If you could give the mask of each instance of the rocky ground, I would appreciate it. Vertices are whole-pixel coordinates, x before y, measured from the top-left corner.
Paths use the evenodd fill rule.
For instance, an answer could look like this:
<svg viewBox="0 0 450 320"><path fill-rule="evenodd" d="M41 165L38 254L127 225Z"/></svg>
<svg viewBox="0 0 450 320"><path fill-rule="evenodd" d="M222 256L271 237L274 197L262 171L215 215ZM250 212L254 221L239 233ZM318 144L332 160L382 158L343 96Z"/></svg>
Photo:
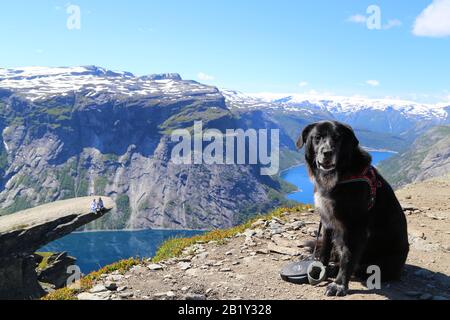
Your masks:
<svg viewBox="0 0 450 320"><path fill-rule="evenodd" d="M450 298L450 177L407 186L398 192L398 196L406 212L408 221L411 249L402 281L393 283L384 284L381 290L370 291L358 281L351 281L349 296L342 298L326 297L324 293L327 282L317 286L291 284L280 280L279 270L288 262L297 260L308 252L300 246L304 241L313 239L318 226L318 217L313 211L296 214L286 214L282 220L276 219L269 221L260 220L245 232L223 243L199 243L185 250L183 257L154 264L149 261L133 268L125 274L117 274L103 275L102 278L90 292L80 293L78 299L196 299L346 299L354 300L361 299L395 299L446 300Z"/></svg>

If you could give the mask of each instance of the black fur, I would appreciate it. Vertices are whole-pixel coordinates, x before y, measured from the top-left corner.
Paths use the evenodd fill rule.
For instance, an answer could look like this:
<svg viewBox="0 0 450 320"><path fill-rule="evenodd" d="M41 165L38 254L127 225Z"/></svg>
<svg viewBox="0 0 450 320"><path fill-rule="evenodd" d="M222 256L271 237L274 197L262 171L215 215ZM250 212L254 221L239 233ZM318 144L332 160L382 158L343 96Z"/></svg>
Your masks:
<svg viewBox="0 0 450 320"><path fill-rule="evenodd" d="M333 249L338 253L340 269L335 281L327 287L326 294L332 296L342 296L347 294L349 281L353 274L364 276L368 266L375 265L380 267L382 281L397 280L399 279L409 251L406 217L391 187L377 171L377 177L381 185L377 190L375 205L369 210L369 203L371 195L369 184L362 182L355 182L347 184L338 184L345 177L357 175L371 164L371 156L359 146L359 142L351 127L337 122L330 122L326 121L310 125L305 128L297 143L298 148L305 147L305 156L311 178L315 184L315 200L316 210L320 213L324 226L320 256L321 262L327 266Z"/></svg>

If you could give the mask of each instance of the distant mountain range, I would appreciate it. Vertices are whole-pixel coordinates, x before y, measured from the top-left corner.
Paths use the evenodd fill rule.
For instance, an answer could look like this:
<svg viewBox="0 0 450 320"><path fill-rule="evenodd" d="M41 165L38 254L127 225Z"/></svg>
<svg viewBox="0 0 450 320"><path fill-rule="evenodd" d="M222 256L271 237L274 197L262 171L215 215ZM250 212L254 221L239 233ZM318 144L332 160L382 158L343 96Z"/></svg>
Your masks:
<svg viewBox="0 0 450 320"><path fill-rule="evenodd" d="M432 126L444 124L450 124L450 104L421 104L408 101L388 99L370 99L359 97L326 96L293 94L274 94L270 93L248 94L230 90L221 90L226 98L229 105L238 109L258 109L293 117L307 117L332 119L350 124L357 130L393 135L411 142L411 135L418 131L420 132Z"/></svg>
<svg viewBox="0 0 450 320"><path fill-rule="evenodd" d="M175 129L192 128L194 121L202 120L205 128L228 129L280 129L281 168L285 168L302 163L302 156L295 150L295 142L305 124L326 119L333 119L349 123L355 128L363 145L372 148L405 151L419 135L436 125L449 124L449 106L441 105L428 106L408 102L353 98L325 97L321 98L290 95L245 94L229 90L222 90L193 81L184 80L177 74L161 74L137 77L128 72L116 72L94 66L66 68L31 67L12 69L0 69L0 129L2 133L0 147L0 214L7 214L39 204L67 198L101 193L111 197L117 202L118 212L96 222L91 228L189 228L193 229L227 227L240 222L250 215L267 210L284 202L283 194L290 187L277 177L263 177L259 175L259 166L243 165L228 166L218 165L175 165L169 161L174 143L170 141L170 133Z"/></svg>

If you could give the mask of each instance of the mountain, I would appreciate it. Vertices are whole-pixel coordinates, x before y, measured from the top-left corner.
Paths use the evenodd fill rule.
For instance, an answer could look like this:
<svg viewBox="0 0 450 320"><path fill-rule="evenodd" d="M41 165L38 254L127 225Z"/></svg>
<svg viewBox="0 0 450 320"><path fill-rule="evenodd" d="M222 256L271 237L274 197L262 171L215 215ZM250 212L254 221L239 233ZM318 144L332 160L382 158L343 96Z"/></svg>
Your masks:
<svg viewBox="0 0 450 320"><path fill-rule="evenodd" d="M0 214L7 214L33 206L58 200L95 194L103 194L116 200L118 211L97 221L89 227L97 229L146 228L220 228L234 225L250 214L267 210L283 202L282 192L285 185L277 179L261 176L258 166L242 165L177 165L170 161L175 143L171 141L170 134L174 129L191 128L196 120L202 120L205 128L240 128L244 126L228 108L218 89L192 81L186 81L176 74L167 74L138 77L126 72L115 72L93 66L69 68L40 68L0 69L0 129L1 134L0 153Z"/></svg>
<svg viewBox="0 0 450 320"><path fill-rule="evenodd" d="M405 152L395 156L381 163L379 168L389 181L397 188L410 183L423 181L431 178L443 176L450 173L450 125L438 126L430 129L418 138L410 148Z"/></svg>
<svg viewBox="0 0 450 320"><path fill-rule="evenodd" d="M432 126L448 122L448 107L386 102L348 98L305 99L295 96L250 95L230 90L222 90L193 81L184 80L176 73L136 76L128 72L117 72L94 66L53 68L33 67L0 70L0 216L41 204L74 197L103 194L116 202L117 211L97 221L88 228L97 229L148 228L194 229L230 227L259 212L263 212L284 202L284 195L291 187L277 176L261 176L261 165L183 165L172 163L171 156L176 144L170 137L176 129L187 129L192 132L195 121L202 120L204 129L217 129L223 132L228 129L279 129L280 170L303 162L303 156L296 151L295 142L304 126L311 122L329 119L345 121L354 126L362 144L367 147L400 151L406 149L420 133Z"/></svg>
<svg viewBox="0 0 450 320"><path fill-rule="evenodd" d="M335 120L350 124L355 130L365 146L373 148L386 148L396 151L400 151L410 145L419 134L436 125L450 124L450 105L444 104L421 104L408 101L388 99L370 99L358 97L348 97L290 94L273 94L269 93L253 94L247 94L230 90L221 90L232 109L244 109L249 110L253 109L264 110L289 126L298 124L296 120L306 118Z"/></svg>

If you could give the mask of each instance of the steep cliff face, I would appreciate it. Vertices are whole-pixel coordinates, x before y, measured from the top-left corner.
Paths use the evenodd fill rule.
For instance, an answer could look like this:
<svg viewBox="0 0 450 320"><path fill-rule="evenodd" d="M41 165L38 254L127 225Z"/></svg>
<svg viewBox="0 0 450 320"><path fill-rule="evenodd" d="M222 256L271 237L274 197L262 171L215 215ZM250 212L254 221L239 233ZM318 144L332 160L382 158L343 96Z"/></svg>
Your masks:
<svg viewBox="0 0 450 320"><path fill-rule="evenodd" d="M136 77L127 73L117 73L94 67L79 68L42 69L6 70L0 71L0 129L2 133L0 164L2 176L0 198L1 214L7 214L46 202L94 194L103 194L113 198L118 206L116 212L95 222L90 228L206 228L227 227L239 222L249 212L259 212L280 204L282 186L277 181L261 176L257 166L237 165L177 165L170 161L174 144L169 137L173 129L192 128L195 120L202 120L205 128L239 128L241 124L227 107L223 97L217 89L191 81L184 81L176 74Z"/></svg>
<svg viewBox="0 0 450 320"><path fill-rule="evenodd" d="M418 182L432 178L447 175L450 171L450 126L438 126L429 130L417 139L411 147L407 151L387 160L380 165L380 169L389 181L396 187L400 187L409 183Z"/></svg>

